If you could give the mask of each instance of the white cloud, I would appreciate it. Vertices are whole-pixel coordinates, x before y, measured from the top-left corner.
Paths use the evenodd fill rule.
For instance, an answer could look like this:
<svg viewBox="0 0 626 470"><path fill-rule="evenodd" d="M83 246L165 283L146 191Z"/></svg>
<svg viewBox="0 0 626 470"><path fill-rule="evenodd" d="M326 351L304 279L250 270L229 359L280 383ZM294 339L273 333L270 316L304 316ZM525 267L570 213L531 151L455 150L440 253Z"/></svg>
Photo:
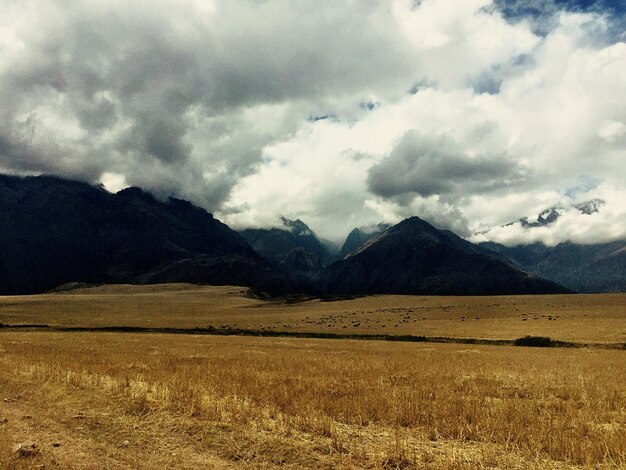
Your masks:
<svg viewBox="0 0 626 470"><path fill-rule="evenodd" d="M102 174L101 181L102 184L106 190L112 193L116 193L128 187L126 180L124 175L118 173L106 172Z"/></svg>
<svg viewBox="0 0 626 470"><path fill-rule="evenodd" d="M459 71L456 79L438 81L436 73L430 75L431 85L387 103L363 117L357 122L336 122L318 127L325 132L303 133L283 144L289 157L283 160L279 175L264 166L249 181L243 180L235 194L239 202L259 200L260 195L269 194L258 207L270 207L285 194L280 211L291 210L320 221L320 232L328 227L345 232L360 218L365 223L381 220L396 222L409 215L420 215L445 228L451 228L464 235L507 223L525 215L527 211L539 212L566 199L566 193L582 178L597 180L620 190L626 175L616 163L625 159L621 136L626 109L626 67L625 44L603 44L601 34L607 28L605 19L592 15L564 14L559 17L552 32L541 39L531 34L526 24L507 25L499 15L476 9L485 3L477 2L468 6L476 17L489 18L498 28L485 28L481 21L464 21L466 31L461 40L475 45L473 34L495 44L504 43L514 34L524 39L515 50L493 56L478 68L500 61L509 61L499 73L502 80L500 93L490 95L477 93L463 85L466 71ZM588 229L576 228L565 219L549 232L534 232L533 239L588 241L626 236L619 209L620 194L605 191L604 197L614 201L603 210L605 218L589 217L577 221ZM449 68L448 79L453 76L458 52L446 55L445 46L449 43L459 46L459 41L448 34L447 29L453 22L451 13L439 23L428 20L426 30L414 29L413 43L419 64L428 64L434 50L438 50L439 60ZM412 156L406 148L401 159L392 156L406 131L417 132L432 140L443 134L454 140L458 155L464 155L466 165L456 157L448 162L453 166L446 171L440 144L428 173L418 164L419 152ZM487 160L496 165L498 157L503 166L516 160L523 172L503 187L498 177L486 171L484 183L475 183L476 174L455 177L454 194L444 190L447 173L456 175L460 170L474 168L481 155L494 155ZM331 225L325 222L335 215L323 215L315 200L331 198L345 191L362 196L349 198L352 217L342 217ZM401 188L384 198L371 196L361 174L384 164L387 184ZM404 18L405 33L412 21L419 27L419 14L436 15L436 9L453 8L447 2L424 2L407 17L398 12L407 2L398 2L395 15ZM366 157L352 161L345 158L345 152L355 152ZM480 48L472 53L465 48L466 60L478 59ZM516 53L525 53L524 62L510 63ZM245 210L237 215L239 223L249 220ZM494 239L511 242L492 231ZM337 198L337 203L345 209L349 206ZM606 223L605 229L599 231L597 223ZM276 147L264 151L274 155ZM250 196L246 198L243 184Z"/></svg>
<svg viewBox="0 0 626 470"><path fill-rule="evenodd" d="M435 81L439 86L456 87L464 85L467 80L493 67L505 64L519 56L530 52L539 40L531 31L526 23L510 24L496 11L484 9L491 4L491 0L425 0L413 9L411 0L399 0L394 3L394 13L413 50L425 79Z"/></svg>
<svg viewBox="0 0 626 470"><path fill-rule="evenodd" d="M487 232L474 235L471 240L476 242L487 241L493 241L510 246L540 242L553 246L566 241L583 244L608 242L626 238L626 203L626 190L622 188L615 188L607 184L594 189L591 193L584 194L586 197L595 196L607 201L597 213L587 214L582 213L571 207L573 202L562 199L558 202L568 210L552 223L542 227L525 228L519 222L509 225L495 227ZM526 215L537 215L538 211L534 213Z"/></svg>
<svg viewBox="0 0 626 470"><path fill-rule="evenodd" d="M601 123L601 124L598 130L598 136L602 139L608 143L612 143L626 136L626 123L615 121L609 120Z"/></svg>

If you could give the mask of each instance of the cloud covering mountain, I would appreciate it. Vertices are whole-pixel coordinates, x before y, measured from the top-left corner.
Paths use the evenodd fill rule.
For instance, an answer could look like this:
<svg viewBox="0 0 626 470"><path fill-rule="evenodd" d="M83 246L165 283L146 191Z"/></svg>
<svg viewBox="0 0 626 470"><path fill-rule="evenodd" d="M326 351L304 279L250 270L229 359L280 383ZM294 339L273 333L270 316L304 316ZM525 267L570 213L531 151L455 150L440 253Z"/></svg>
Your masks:
<svg viewBox="0 0 626 470"><path fill-rule="evenodd" d="M607 201L602 211L589 215L572 212L551 227L545 239L604 242L626 237L626 47L624 7L617 2L451 0L335 2L224 0L139 1L52 0L26 1L0 0L0 171L20 174L49 173L103 184L113 191L134 184L161 195L191 199L236 228L277 226L279 214L303 219L322 237L341 241L352 227L384 221L392 224L412 214L466 236L551 208L597 198Z"/></svg>

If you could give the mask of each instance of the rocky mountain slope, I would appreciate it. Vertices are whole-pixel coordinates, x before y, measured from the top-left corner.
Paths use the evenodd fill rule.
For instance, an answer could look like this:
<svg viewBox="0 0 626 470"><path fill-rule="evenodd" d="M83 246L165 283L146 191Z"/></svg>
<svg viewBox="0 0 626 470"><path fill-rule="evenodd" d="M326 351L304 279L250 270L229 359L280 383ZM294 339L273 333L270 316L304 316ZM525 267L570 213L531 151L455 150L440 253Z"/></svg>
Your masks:
<svg viewBox="0 0 626 470"><path fill-rule="evenodd" d="M358 250L343 260L329 265L318 278L320 289L331 294L439 294L462 295L514 294L536 294L566 292L564 288L554 283L526 273L506 262L498 255L462 239L451 232L439 230L417 217L411 217L370 240Z"/></svg>

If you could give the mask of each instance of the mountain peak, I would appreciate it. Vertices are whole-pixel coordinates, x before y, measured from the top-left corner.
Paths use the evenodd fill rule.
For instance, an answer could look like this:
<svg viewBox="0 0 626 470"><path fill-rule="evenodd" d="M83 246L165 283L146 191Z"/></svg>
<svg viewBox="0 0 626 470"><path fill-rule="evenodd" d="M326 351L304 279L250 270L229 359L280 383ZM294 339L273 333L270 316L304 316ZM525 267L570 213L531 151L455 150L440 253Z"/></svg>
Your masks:
<svg viewBox="0 0 626 470"><path fill-rule="evenodd" d="M605 201L601 199L594 199L573 205L568 208L562 205L558 205L544 210L541 213L534 217L525 217L505 225L510 226L518 223L525 228L530 228L543 227L554 223L558 218L572 210L575 210L584 215L590 215L599 212L601 207L605 204Z"/></svg>
<svg viewBox="0 0 626 470"><path fill-rule="evenodd" d="M594 199L576 205L574 206L577 210L583 214L588 215L599 212L601 207L607 203L601 199Z"/></svg>
<svg viewBox="0 0 626 470"><path fill-rule="evenodd" d="M282 227L267 229L246 229L240 232L246 241L260 254L275 265L286 268L303 275L309 276L317 272L334 259L334 253L330 250L329 242L319 239L315 233L300 219L292 220L280 215Z"/></svg>
<svg viewBox="0 0 626 470"><path fill-rule="evenodd" d="M308 236L316 236L314 232L302 221L300 219L292 220L282 216L279 217L284 227L289 231L295 235Z"/></svg>
<svg viewBox="0 0 626 470"><path fill-rule="evenodd" d="M340 254L342 258L343 258L358 250L370 240L380 235L392 226L386 223L378 223L354 228L348 235L341 249Z"/></svg>
<svg viewBox="0 0 626 470"><path fill-rule="evenodd" d="M135 199L140 200L151 202L156 201L153 195L149 193L138 187L131 186L120 191L114 194L116 198L121 198L127 200Z"/></svg>
<svg viewBox="0 0 626 470"><path fill-rule="evenodd" d="M328 293L345 294L363 293L368 294L383 294L387 293L404 294L476 295L496 294L565 292L562 287L548 281L536 278L514 267L492 253L464 240L450 232L439 230L418 217L411 217L369 240L359 249L342 260L328 266L320 276L321 285Z"/></svg>

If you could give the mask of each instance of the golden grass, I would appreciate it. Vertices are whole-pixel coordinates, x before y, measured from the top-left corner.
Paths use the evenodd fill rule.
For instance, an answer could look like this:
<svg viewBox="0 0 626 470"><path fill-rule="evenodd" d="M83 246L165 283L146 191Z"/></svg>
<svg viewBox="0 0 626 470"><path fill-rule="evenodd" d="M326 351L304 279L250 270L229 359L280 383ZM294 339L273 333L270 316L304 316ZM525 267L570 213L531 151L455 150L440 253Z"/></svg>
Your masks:
<svg viewBox="0 0 626 470"><path fill-rule="evenodd" d="M188 328L214 326L276 331L439 336L496 339L515 339L526 335L547 336L561 341L615 343L626 343L626 294L466 297L390 296L373 296L344 301L326 302L315 300L300 303L264 302L246 297L245 288L183 285L158 285L154 286L108 286L56 294L29 296L0 297L0 323L11 324L40 323L61 326L124 326Z"/></svg>
<svg viewBox="0 0 626 470"><path fill-rule="evenodd" d="M626 468L626 352L595 349L544 349L423 343L141 334L24 332L0 331L0 468L410 468L459 469L482 468ZM464 338L513 339L526 335L549 336L556 340L590 343L626 343L626 295L459 297L377 296L332 302L314 300L298 303L264 302L247 297L243 287L155 286L111 286L34 296L0 297L0 323L85 327L122 326L192 328L209 326L295 332L442 336ZM36 455L18 457L13 446L30 440L38 444Z"/></svg>
<svg viewBox="0 0 626 470"><path fill-rule="evenodd" d="M433 468L437 469L504 468L534 469L553 468L623 468L626 464L626 353L621 351L578 349L548 349L355 341L139 334L2 332L0 336L0 420L7 416L8 422L0 427L0 459L3 468L158 468ZM9 447L25 440L37 441L41 453L31 458L18 458Z"/></svg>

